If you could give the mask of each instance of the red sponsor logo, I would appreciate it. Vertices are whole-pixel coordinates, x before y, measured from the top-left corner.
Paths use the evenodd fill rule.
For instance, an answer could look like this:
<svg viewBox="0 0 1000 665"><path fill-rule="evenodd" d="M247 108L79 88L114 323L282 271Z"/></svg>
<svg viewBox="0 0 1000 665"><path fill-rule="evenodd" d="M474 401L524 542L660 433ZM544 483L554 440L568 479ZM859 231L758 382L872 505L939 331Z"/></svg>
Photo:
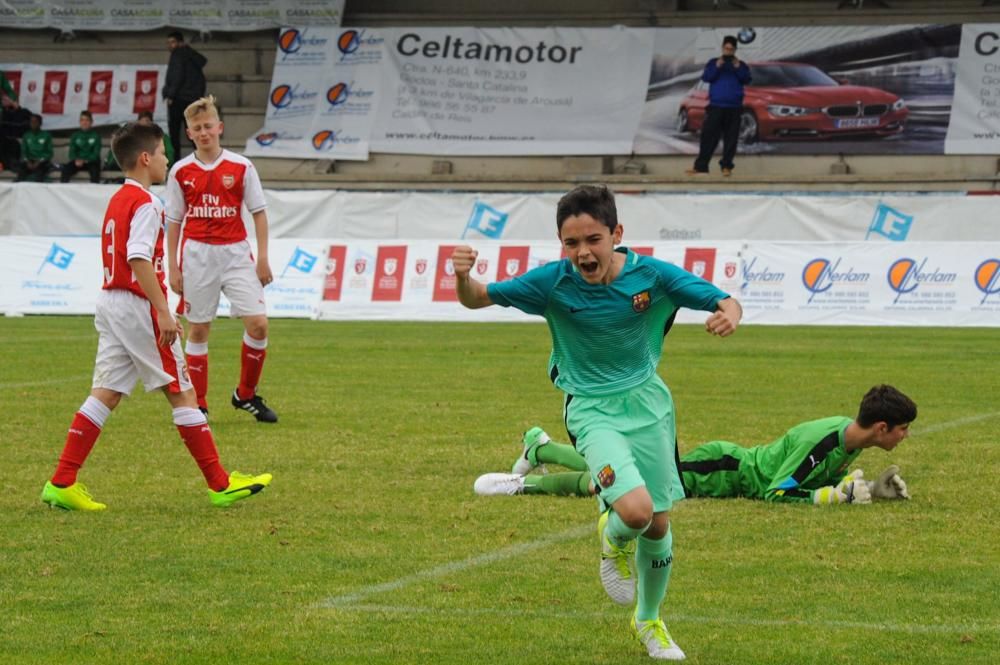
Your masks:
<svg viewBox="0 0 1000 665"><path fill-rule="evenodd" d="M44 79L44 83L42 105L42 114L62 115L64 112L64 105L68 81L68 72L64 71L46 71Z"/></svg>
<svg viewBox="0 0 1000 665"><path fill-rule="evenodd" d="M122 80L119 85L119 89L121 93L127 93L128 91L129 85L127 81L123 80Z"/></svg>
<svg viewBox="0 0 1000 665"><path fill-rule="evenodd" d="M346 246L342 245L330 245L328 253L328 257L326 267L326 276L324 282L324 286L322 299L325 301L339 301L341 297L343 282L344 266L346 259Z"/></svg>
<svg viewBox="0 0 1000 665"><path fill-rule="evenodd" d="M598 472L597 477L598 481L602 488L609 488L615 482L616 474L610 465L607 465Z"/></svg>
<svg viewBox="0 0 1000 665"><path fill-rule="evenodd" d="M415 265L415 270L418 275L422 275L426 272L428 265L428 260L422 258L416 260Z"/></svg>
<svg viewBox="0 0 1000 665"><path fill-rule="evenodd" d="M354 270L356 274L360 275L364 273L367 266L367 262L366 258L362 257L355 260L354 266Z"/></svg>
<svg viewBox="0 0 1000 665"><path fill-rule="evenodd" d="M530 248L527 246L505 246L500 248L497 268L496 281L505 281L521 275L526 272L529 258L529 252Z"/></svg>
<svg viewBox="0 0 1000 665"><path fill-rule="evenodd" d="M75 94L78 94L82 92L83 86L82 82L78 81L74 83L73 89Z"/></svg>
<svg viewBox="0 0 1000 665"><path fill-rule="evenodd" d="M647 256L653 256L653 247L645 246L639 246L635 247L629 247L634 253Z"/></svg>
<svg viewBox="0 0 1000 665"><path fill-rule="evenodd" d="M397 246L379 246L376 261L376 271L372 295L372 301L401 301L407 246L401 245Z"/></svg>
<svg viewBox="0 0 1000 665"><path fill-rule="evenodd" d="M488 259L478 259L476 263L476 270L479 275L484 275L488 269Z"/></svg>
<svg viewBox="0 0 1000 665"><path fill-rule="evenodd" d="M37 89L37 85L36 81L31 81L30 80L27 86L27 89L29 93L34 93Z"/></svg>
<svg viewBox="0 0 1000 665"><path fill-rule="evenodd" d="M727 279L731 279L736 276L737 268L737 262L726 262L724 268L724 274Z"/></svg>
<svg viewBox="0 0 1000 665"><path fill-rule="evenodd" d="M456 282L451 257L456 245L441 245L438 249L437 261L432 300L436 302L452 302L457 301L457 295L455 289Z"/></svg>
<svg viewBox="0 0 1000 665"><path fill-rule="evenodd" d="M684 269L693 274L709 282L713 282L714 266L716 255L716 248L687 248L685 252L684 265Z"/></svg>
<svg viewBox="0 0 1000 665"><path fill-rule="evenodd" d="M144 111L155 112L159 72L155 70L140 70L136 72L133 109L133 113L137 114Z"/></svg>
<svg viewBox="0 0 1000 665"><path fill-rule="evenodd" d="M113 71L95 71L91 72L89 88L88 108L92 113L99 114L106 114L110 113L110 108L111 96L113 85Z"/></svg>

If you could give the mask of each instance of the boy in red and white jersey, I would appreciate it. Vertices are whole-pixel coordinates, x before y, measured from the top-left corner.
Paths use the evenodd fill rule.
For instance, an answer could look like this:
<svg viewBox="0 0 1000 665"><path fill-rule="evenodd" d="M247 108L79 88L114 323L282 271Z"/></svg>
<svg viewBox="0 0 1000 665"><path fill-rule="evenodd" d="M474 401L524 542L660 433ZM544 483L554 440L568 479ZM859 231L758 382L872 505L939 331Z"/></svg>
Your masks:
<svg viewBox="0 0 1000 665"><path fill-rule="evenodd" d="M195 144L196 152L175 163L168 176L166 205L168 258L171 289L183 297L181 308L190 325L186 347L187 361L200 409L207 414L208 366L208 336L218 308L220 292L231 302L231 315L243 319L245 330L242 347L240 381L231 398L231 404L252 414L259 422L277 422L277 415L256 392L266 355L268 327L263 288L274 279L268 261L268 225L264 195L256 170L248 159L222 148L220 142L223 128L213 96L206 96L189 105L185 111L188 135ZM244 203L253 217L258 255L255 263L241 214ZM179 243L183 223L183 243Z"/></svg>
<svg viewBox="0 0 1000 665"><path fill-rule="evenodd" d="M173 408L173 420L183 441L205 477L212 503L222 507L261 491L272 479L271 474L251 475L227 473L221 465L211 430L199 408L186 370L180 342L182 331L167 304L163 264L163 209L158 198L149 191L150 184L163 181L168 167L160 127L130 123L117 130L112 138L112 149L126 176L125 184L111 197L102 227L103 287L96 304L95 326L100 334L91 394L79 409L71 425L55 474L45 485L40 499L54 508L90 511L104 510L106 505L95 501L76 477L112 411L140 379L148 392L160 388Z"/></svg>

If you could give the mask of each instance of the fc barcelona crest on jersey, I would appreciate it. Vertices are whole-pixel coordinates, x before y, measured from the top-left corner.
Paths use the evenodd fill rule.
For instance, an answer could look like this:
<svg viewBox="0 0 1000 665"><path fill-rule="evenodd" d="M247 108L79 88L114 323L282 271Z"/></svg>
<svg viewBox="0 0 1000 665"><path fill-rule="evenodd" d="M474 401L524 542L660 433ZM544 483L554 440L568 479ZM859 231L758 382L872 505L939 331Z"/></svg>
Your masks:
<svg viewBox="0 0 1000 665"><path fill-rule="evenodd" d="M632 296L632 307L635 312L640 313L645 311L649 308L651 301L649 291L643 291Z"/></svg>
<svg viewBox="0 0 1000 665"><path fill-rule="evenodd" d="M606 465L597 473L597 479L602 488L608 489L615 481L616 475L613 469L610 465Z"/></svg>
<svg viewBox="0 0 1000 665"><path fill-rule="evenodd" d="M225 188L229 189L233 187L235 183L235 176L231 174L223 174L222 177L222 183Z"/></svg>

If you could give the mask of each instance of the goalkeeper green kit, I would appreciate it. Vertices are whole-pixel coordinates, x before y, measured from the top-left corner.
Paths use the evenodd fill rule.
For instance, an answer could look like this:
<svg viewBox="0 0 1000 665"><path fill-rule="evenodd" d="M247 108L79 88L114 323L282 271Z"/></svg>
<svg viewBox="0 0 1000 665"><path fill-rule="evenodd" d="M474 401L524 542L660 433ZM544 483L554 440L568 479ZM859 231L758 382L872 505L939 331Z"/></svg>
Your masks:
<svg viewBox="0 0 1000 665"><path fill-rule="evenodd" d="M687 495L693 497L744 497L771 501L812 503L814 490L831 485L837 485L862 450L846 451L843 432L854 420L846 417L830 417L800 424L787 431L781 438L769 444L747 448L725 441L714 441L703 444L681 458L680 468Z"/></svg>

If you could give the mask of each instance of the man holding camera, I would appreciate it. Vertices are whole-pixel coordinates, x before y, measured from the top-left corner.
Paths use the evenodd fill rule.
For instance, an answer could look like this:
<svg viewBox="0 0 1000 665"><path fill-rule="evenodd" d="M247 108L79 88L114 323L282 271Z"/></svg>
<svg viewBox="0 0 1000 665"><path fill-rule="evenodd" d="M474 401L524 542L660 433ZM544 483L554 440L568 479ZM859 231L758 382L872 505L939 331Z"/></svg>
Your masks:
<svg viewBox="0 0 1000 665"><path fill-rule="evenodd" d="M733 161L737 146L745 85L751 82L750 67L736 57L737 37L728 34L723 40L721 56L706 62L701 80L710 84L708 105L702 127L699 154L692 168L685 171L689 175L707 174L709 161L721 138L723 143L723 152L720 164L723 176L730 176L734 167Z"/></svg>

